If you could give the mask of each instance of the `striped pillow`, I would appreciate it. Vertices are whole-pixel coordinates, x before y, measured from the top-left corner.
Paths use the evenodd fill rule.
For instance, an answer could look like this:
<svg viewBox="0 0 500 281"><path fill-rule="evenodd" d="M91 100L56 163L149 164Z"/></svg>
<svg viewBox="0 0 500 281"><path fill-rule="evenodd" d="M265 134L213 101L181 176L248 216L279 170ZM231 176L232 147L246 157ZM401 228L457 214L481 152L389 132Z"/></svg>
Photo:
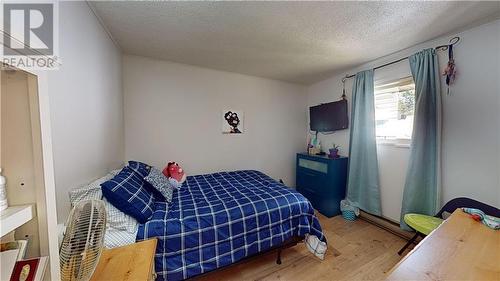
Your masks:
<svg viewBox="0 0 500 281"><path fill-rule="evenodd" d="M103 196L118 209L134 218L141 223L145 223L152 215L154 207L154 195L145 188L146 183L143 178L136 173L129 167L124 167L121 172L110 180L101 184Z"/></svg>
<svg viewBox="0 0 500 281"><path fill-rule="evenodd" d="M135 233L128 231L121 230L113 228L107 228L104 240L104 244L106 248L112 248L124 246L132 244L136 242L136 233Z"/></svg>
<svg viewBox="0 0 500 281"><path fill-rule="evenodd" d="M106 210L107 216L107 226L115 229L129 231L132 233L137 233L138 224L137 220L130 216L124 213L115 207L105 198L103 198Z"/></svg>

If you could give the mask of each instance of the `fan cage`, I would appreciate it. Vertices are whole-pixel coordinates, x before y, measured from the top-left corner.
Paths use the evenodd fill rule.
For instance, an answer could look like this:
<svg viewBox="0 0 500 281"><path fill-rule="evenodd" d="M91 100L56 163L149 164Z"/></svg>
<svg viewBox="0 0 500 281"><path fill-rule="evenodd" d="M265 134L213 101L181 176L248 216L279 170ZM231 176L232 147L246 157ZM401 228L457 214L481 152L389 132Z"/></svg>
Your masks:
<svg viewBox="0 0 500 281"><path fill-rule="evenodd" d="M106 225L106 212L104 202L100 200L86 200L78 203L71 211L67 222L67 226L61 246L60 251L60 262L61 280L66 281L81 281L90 280L99 260L103 248Z"/></svg>

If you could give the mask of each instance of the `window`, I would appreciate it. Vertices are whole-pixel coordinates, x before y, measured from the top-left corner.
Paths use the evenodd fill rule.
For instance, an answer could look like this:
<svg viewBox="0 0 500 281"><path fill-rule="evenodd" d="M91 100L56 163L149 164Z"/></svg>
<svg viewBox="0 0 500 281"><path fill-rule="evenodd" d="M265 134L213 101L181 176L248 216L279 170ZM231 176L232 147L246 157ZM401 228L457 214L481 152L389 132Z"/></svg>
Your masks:
<svg viewBox="0 0 500 281"><path fill-rule="evenodd" d="M400 140L410 140L412 135L415 100L415 86L412 78L408 77L399 80L381 84L375 86L375 108L376 130L376 135L378 140L386 140L390 142Z"/></svg>

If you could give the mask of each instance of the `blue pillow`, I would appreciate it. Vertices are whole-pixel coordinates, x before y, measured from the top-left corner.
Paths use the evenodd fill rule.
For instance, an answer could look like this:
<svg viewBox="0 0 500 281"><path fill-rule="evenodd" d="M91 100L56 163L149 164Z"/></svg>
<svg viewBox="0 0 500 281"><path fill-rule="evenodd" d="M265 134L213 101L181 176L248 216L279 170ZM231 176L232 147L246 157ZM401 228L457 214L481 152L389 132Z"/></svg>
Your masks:
<svg viewBox="0 0 500 281"><path fill-rule="evenodd" d="M146 183L143 178L142 178L129 167L125 167L114 177L112 179L101 184L102 192L105 198L118 209L134 218L141 223L145 223L152 215L154 208L154 203L155 203L153 194L145 188Z"/></svg>
<svg viewBox="0 0 500 281"><path fill-rule="evenodd" d="M129 161L128 163L128 167L129 167L137 174L143 179L147 177L150 173L152 166L149 165L138 161ZM159 190L154 187L148 182L146 180L146 184L145 187L148 191L154 195L155 199L155 200L165 202L167 199Z"/></svg>
<svg viewBox="0 0 500 281"><path fill-rule="evenodd" d="M151 168L152 167L144 163L137 161L128 161L128 166L142 178L146 177L149 173Z"/></svg>

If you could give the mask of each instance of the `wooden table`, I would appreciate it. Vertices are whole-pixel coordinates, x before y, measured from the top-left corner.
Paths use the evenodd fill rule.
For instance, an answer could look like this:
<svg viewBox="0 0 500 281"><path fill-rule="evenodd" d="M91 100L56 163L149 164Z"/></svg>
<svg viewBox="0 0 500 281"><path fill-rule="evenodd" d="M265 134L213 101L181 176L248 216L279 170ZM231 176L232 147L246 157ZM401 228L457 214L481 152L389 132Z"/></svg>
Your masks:
<svg viewBox="0 0 500 281"><path fill-rule="evenodd" d="M123 281L128 280L132 281L155 280L154 262L157 240L155 239L151 239L121 247L110 249L105 249L102 254L96 269L91 279L95 281L105 281L118 280Z"/></svg>
<svg viewBox="0 0 500 281"><path fill-rule="evenodd" d="M458 208L447 220L421 242L390 271L387 280L500 280L500 231L491 229L481 223L474 220Z"/></svg>

